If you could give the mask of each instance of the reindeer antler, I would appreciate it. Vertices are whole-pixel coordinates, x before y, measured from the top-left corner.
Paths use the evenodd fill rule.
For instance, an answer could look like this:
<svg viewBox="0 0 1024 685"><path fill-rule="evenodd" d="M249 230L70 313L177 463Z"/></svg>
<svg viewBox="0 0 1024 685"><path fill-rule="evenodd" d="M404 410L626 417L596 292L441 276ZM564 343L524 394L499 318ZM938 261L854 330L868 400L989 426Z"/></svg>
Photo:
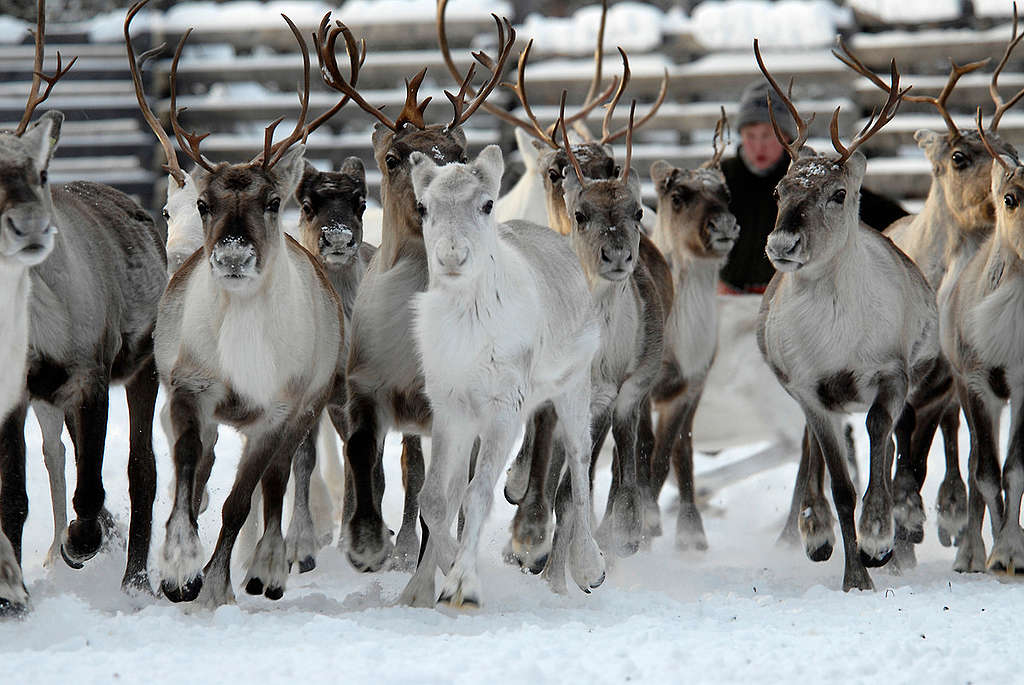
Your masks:
<svg viewBox="0 0 1024 685"><path fill-rule="evenodd" d="M203 156L199 148L201 141L210 135L209 133L201 134L186 131L179 123L178 115L187 108L178 109L176 105L176 82L177 68L185 43L193 30L191 26L183 34L176 48L171 67L170 78L170 122L180 149L199 166L208 171L213 171L213 164Z"/></svg>
<svg viewBox="0 0 1024 685"><path fill-rule="evenodd" d="M838 126L838 118L840 107L836 108L830 123L830 133L833 145L840 156L837 162L842 163L849 159L853 152L895 117L905 93L910 90L911 86L901 91L899 87L899 72L894 58L890 61L891 83L887 88L889 96L879 111L876 119L874 111L864 127L851 142L848 147L844 146L839 139Z"/></svg>
<svg viewBox="0 0 1024 685"><path fill-rule="evenodd" d="M339 36L344 36L351 62L353 41L351 32L346 25L339 20L335 20L335 26L326 31L325 21L321 21L321 33L314 39L322 79L327 86L341 93L354 102L362 109L376 118L386 127L396 132L399 128L380 109L369 104L356 90L354 80L348 80L342 75L337 63L336 44ZM365 40L363 46L363 56L360 60L360 66L365 58ZM358 74L358 70L352 70L353 78Z"/></svg>
<svg viewBox="0 0 1024 685"><path fill-rule="evenodd" d="M602 123L602 137L599 141L601 145L610 143L628 134L631 128L639 128L646 124L656 113L663 103L666 96L669 83L669 74L667 68L665 69L658 96L648 112L633 125L628 125L616 131L610 131L609 127L614 109L623 95L631 77L627 53L620 47L618 48L623 64L623 74L615 93L607 107Z"/></svg>
<svg viewBox="0 0 1024 685"><path fill-rule="evenodd" d="M728 121L724 106L722 106L720 116L715 126L712 142L713 150L713 154L712 158L701 165L701 168L720 168L720 163L728 144L726 139L729 134L729 128Z"/></svg>
<svg viewBox="0 0 1024 685"><path fill-rule="evenodd" d="M47 99L57 81L67 74L77 60L77 55L66 66L62 68L62 57L58 50L56 56L56 68L53 76L48 76L42 71L45 48L45 0L37 0L37 17L36 28L34 32L35 48L33 70L33 77L27 103L22 117L13 134L20 137L25 131L37 106ZM42 81L46 82L47 86L40 96L39 89Z"/></svg>
<svg viewBox="0 0 1024 685"><path fill-rule="evenodd" d="M627 181L631 165L632 149L632 137L634 125L634 118L636 106L635 98L631 103L629 118L626 130L626 153L625 160L621 174L621 179L623 182Z"/></svg>
<svg viewBox="0 0 1024 685"><path fill-rule="evenodd" d="M783 90L767 70L760 52L758 39L756 37L753 42L754 53L758 65L762 73L786 106L794 120L797 130L797 135L795 141L788 141L786 136L782 131L775 118L771 104L771 96L768 94L768 111L770 120L777 138L786 149L790 156L791 160L796 160L800 150L808 138L809 132L809 126L816 115L812 114L807 120L803 120L791 99ZM789 88L792 89L792 81Z"/></svg>
<svg viewBox="0 0 1024 685"><path fill-rule="evenodd" d="M1024 33L1018 35L1018 12L1016 2L1013 3L1013 14L1012 35L1001 60L993 73L989 88L991 97L997 108L990 122L989 128L992 133L996 133L1002 115L1024 96L1024 89L1019 90L1009 101L1004 103L998 92L997 79L1010 58L1012 52L1024 37Z"/></svg>
<svg viewBox="0 0 1024 685"><path fill-rule="evenodd" d="M567 91L563 90L561 95L560 104L560 112L557 124L561 129L563 136L564 149L581 185L586 185L585 177L579 164L573 152L569 139L565 116L565 106L567 95Z"/></svg>
<svg viewBox="0 0 1024 685"><path fill-rule="evenodd" d="M478 90L469 104L465 105L465 98L470 92L470 85L474 72L475 64L470 67L457 95L444 91L454 107L454 116L449 128L463 124L480 107L484 104L486 99L499 83L506 62L514 45L516 33L508 19L499 19L496 15L491 14L497 26L499 51L497 60L492 60L482 50L472 53L475 61L491 72L489 80ZM439 12L439 25L443 21L443 6ZM448 0L439 0L440 5ZM446 64L448 58L446 53Z"/></svg>
<svg viewBox="0 0 1024 685"><path fill-rule="evenodd" d="M985 133L982 123L982 111L980 106L977 108L976 119L977 128L982 142L985 148L992 158L1000 164L1008 174L1012 174L1015 170L1007 164L999 153L995 151ZM992 127L990 121L990 129Z"/></svg>
<svg viewBox="0 0 1024 685"><path fill-rule="evenodd" d="M355 86L358 80L359 71L365 61L366 53L366 43L364 39L357 43L352 33L347 27L343 27L341 33L345 41L347 54L350 60L350 74L348 82ZM337 113L350 99L349 95L344 95L338 102L307 125L303 135L304 144L308 136ZM312 35L319 62L323 65L320 54L320 45L326 42L330 23L331 12L327 12L322 19L317 32Z"/></svg>
<svg viewBox="0 0 1024 685"><path fill-rule="evenodd" d="M305 123L308 110L310 91L310 60L308 47L301 33L291 19L286 15L282 13L282 17L288 25L299 46L303 59L303 76L302 89L300 93L300 110L297 122L291 133L283 140L273 145L273 132L285 117L279 118L266 127L263 152L251 160L252 165L259 162L264 170L270 170L283 156L287 149L307 135Z"/></svg>
<svg viewBox="0 0 1024 685"><path fill-rule="evenodd" d="M142 67L147 61L163 51L167 44L162 44L144 53L137 60L130 37L130 24L137 13L147 4L150 0L140 0L129 9L124 24L124 34L130 70L138 103L144 119L156 136L164 152L166 163L163 167L181 188L185 185L185 175L178 162L177 156L173 146L161 123L148 105L140 72Z"/></svg>

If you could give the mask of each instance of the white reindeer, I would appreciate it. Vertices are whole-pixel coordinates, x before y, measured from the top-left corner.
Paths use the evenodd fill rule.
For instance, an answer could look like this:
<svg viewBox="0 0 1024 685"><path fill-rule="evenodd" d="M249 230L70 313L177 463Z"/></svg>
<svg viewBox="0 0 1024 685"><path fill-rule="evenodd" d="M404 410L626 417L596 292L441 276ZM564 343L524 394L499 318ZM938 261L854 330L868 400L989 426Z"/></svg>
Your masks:
<svg viewBox="0 0 1024 685"><path fill-rule="evenodd" d="M429 274L428 290L415 298L416 336L424 370L426 389L434 413L431 461L420 499L426 542L418 567L401 599L413 605L433 605L435 569L448 570L437 601L458 607L480 605L481 591L476 562L482 527L493 500L493 490L526 417L543 402L551 400L559 417L559 437L564 442L571 475L574 504L570 569L575 582L586 592L604 582L604 561L590 531L590 495L587 470L589 447L590 363L599 345L599 330L580 263L565 239L546 228L523 222L498 224L492 213L504 165L498 146L489 146L471 163L438 167L422 153L411 154L412 179L422 218ZM466 524L458 545L451 539L451 524L461 502ZM473 477L466 488L471 447L479 436L480 448Z"/></svg>

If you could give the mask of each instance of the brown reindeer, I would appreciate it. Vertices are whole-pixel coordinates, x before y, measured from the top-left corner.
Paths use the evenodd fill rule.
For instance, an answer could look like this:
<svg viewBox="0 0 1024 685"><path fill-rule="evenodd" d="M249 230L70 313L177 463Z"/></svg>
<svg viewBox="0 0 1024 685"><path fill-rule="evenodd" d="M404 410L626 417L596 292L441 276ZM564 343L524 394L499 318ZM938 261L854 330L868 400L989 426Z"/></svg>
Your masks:
<svg viewBox="0 0 1024 685"><path fill-rule="evenodd" d="M678 169L661 160L651 166L651 177L658 195L658 221L653 240L668 260L672 271L675 296L666 327L664 365L654 396L659 419L653 459L652 494L655 502L672 464L678 481L680 502L676 531L676 546L682 549L707 549L707 541L694 497L692 432L694 418L717 347L718 311L715 299L719 272L739 232L739 226L728 208L729 192L719 163L725 148L723 137L726 121L723 107L714 138L714 156L696 170Z"/></svg>
<svg viewBox="0 0 1024 685"><path fill-rule="evenodd" d="M345 524L349 561L360 571L380 570L391 554L391 542L379 508L383 490L382 454L384 437L391 427L407 433L422 433L430 429L431 412L424 390L419 359L409 351L412 327L411 297L427 287L427 261L410 173L409 154L420 151L438 164L465 160L465 136L460 126L482 106L487 95L496 87L514 40L514 31L495 17L501 51L495 62L477 52L476 59L491 75L467 103L476 66L470 69L457 94L447 93L455 111L450 123L428 125L423 115L429 100L417 101L417 91L425 75L425 69L407 82L407 103L394 121L365 100L337 68L334 45L345 26L339 22L318 46L322 75L328 86L345 94L378 121L373 134L375 156L382 174L383 232L381 246L371 262L356 297L352 313L347 374L349 433L344 447L356 498L351 517Z"/></svg>
<svg viewBox="0 0 1024 685"><path fill-rule="evenodd" d="M62 424L67 424L75 448L77 479L73 501L76 517L63 533L60 551L68 564L79 569L104 543L102 470L110 383L126 383L130 420L128 468L131 509L127 564L122 588L150 592L147 568L156 472L151 440L153 409L158 388L151 346L157 302L167 280L163 240L149 215L123 193L101 184L74 182L52 189L47 182L47 168L59 138L63 115L52 110L30 125L32 114L75 61L63 67L59 54L54 76L42 74L46 6L38 2L33 83L23 117L15 131L0 132L0 266L5 314L0 347L15 363L0 376L0 523L11 544L14 565L20 564L22 529L27 513L24 425L28 402L32 402L42 427L52 492L63 501L55 502L55 526L64 515L63 448L59 446ZM26 596L5 573L6 582L0 581L0 606L23 608Z"/></svg>
<svg viewBox="0 0 1024 685"><path fill-rule="evenodd" d="M857 200L867 161L858 148L894 117L905 91L899 88L899 73L893 60L887 100L875 118L847 145L839 139L837 110L831 122L831 138L838 157L810 153L804 148L809 126L765 67L755 38L754 51L759 67L794 119L799 134L791 143L776 124L774 130L794 161L778 186L779 211L775 229L769 236L766 251L777 271L763 298L757 333L759 348L783 387L800 405L811 433L808 447L827 463L843 537L845 555L844 590L873 587L865 565L880 566L891 558L894 543L893 504L890 469L892 437L895 431L899 455L907 454L917 415L938 407L952 380L938 345L938 319L934 293L917 267L885 237L859 224ZM866 422L870 440L870 473L858 529L854 527L855 491L848 474L838 429L841 414L855 409L868 411ZM807 551L814 559L824 527L831 531L831 514L815 478L810 478L804 493L805 516L800 523Z"/></svg>
<svg viewBox="0 0 1024 685"><path fill-rule="evenodd" d="M305 41L292 22L285 17L303 53L304 80L298 124L286 138L273 145L273 132L280 120L267 127L263 152L247 164L212 163L200 153L201 135L186 132L178 122L174 99L173 75L190 30L180 40L172 66L172 125L181 148L205 172L198 181L198 209L203 221L204 245L174 275L162 299L155 334L157 366L169 394L174 437L175 495L162 556L164 594L173 601L199 600L210 606L231 602L230 557L238 533L247 516L254 487L262 480L266 529L250 562L245 582L246 591L276 599L282 597L288 570L281 520L283 495L293 455L301 444L297 459L308 459L308 436L325 406L342 404L344 376L343 333L344 318L340 302L316 259L283 232L279 216L281 203L294 193L302 175L309 90L309 56ZM220 422L235 426L246 438L233 487L224 504L221 533L210 561L202 568L196 518L198 511L197 470L205 444Z"/></svg>

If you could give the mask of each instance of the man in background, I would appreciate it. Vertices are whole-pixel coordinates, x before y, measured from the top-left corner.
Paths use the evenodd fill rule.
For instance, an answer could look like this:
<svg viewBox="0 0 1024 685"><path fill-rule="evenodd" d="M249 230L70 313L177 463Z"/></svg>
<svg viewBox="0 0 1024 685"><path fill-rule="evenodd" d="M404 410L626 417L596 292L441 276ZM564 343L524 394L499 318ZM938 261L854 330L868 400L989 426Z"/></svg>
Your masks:
<svg viewBox="0 0 1024 685"><path fill-rule="evenodd" d="M788 154L775 135L769 115L769 84L764 80L749 85L742 94L739 113L735 123L741 139L736 156L723 160L722 167L730 193L730 211L736 216L740 229L740 234L721 273L720 291L727 294L762 293L775 272L764 251L768 234L774 229L777 212L774 190L788 168L790 161ZM861 221L878 230L882 230L907 213L896 203L862 187L860 207ZM776 122L790 140L795 136L791 115L779 98L772 98L771 105Z"/></svg>

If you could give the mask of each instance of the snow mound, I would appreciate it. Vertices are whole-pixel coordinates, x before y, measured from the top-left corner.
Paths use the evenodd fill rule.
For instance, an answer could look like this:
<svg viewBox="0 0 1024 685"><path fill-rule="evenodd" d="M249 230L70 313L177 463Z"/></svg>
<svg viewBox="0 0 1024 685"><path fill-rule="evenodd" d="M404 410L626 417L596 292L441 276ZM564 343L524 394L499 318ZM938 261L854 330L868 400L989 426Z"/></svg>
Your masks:
<svg viewBox="0 0 1024 685"><path fill-rule="evenodd" d="M804 48L830 45L838 28L852 24L852 12L847 8L840 8L823 0L784 0L774 3L763 0L728 0L724 2L705 2L694 10L691 21L694 37L708 49L749 50L754 36L758 37L763 45L771 48L794 47Z"/></svg>
<svg viewBox="0 0 1024 685"><path fill-rule="evenodd" d="M241 30L250 29L277 28L282 25L281 13L287 14L298 26L317 26L326 12L336 10L334 6L317 2L305 2L298 0L286 0L264 3L247 0L223 3L207 2L187 2L175 4L165 12L160 20L165 31L181 32L193 26L198 30L228 26Z"/></svg>
<svg viewBox="0 0 1024 685"><path fill-rule="evenodd" d="M23 21L7 16L0 16L0 44L20 44L26 37L30 25Z"/></svg>
<svg viewBox="0 0 1024 685"><path fill-rule="evenodd" d="M849 4L855 9L878 18L884 22L895 23L930 22L956 19L961 15L960 0L903 0L896 2L889 0L849 0ZM1010 5L1006 2L999 2L1008 14ZM975 7L977 8L979 4L976 0Z"/></svg>
<svg viewBox="0 0 1024 685"><path fill-rule="evenodd" d="M571 18L545 17L531 12L517 32L526 39L532 38L537 52L579 55L591 53L596 45L600 22L601 10L599 6L589 6L579 9ZM661 43L665 14L656 6L635 2L623 2L610 6L607 17L604 45L606 52L616 46L628 51L649 51L657 48Z"/></svg>

